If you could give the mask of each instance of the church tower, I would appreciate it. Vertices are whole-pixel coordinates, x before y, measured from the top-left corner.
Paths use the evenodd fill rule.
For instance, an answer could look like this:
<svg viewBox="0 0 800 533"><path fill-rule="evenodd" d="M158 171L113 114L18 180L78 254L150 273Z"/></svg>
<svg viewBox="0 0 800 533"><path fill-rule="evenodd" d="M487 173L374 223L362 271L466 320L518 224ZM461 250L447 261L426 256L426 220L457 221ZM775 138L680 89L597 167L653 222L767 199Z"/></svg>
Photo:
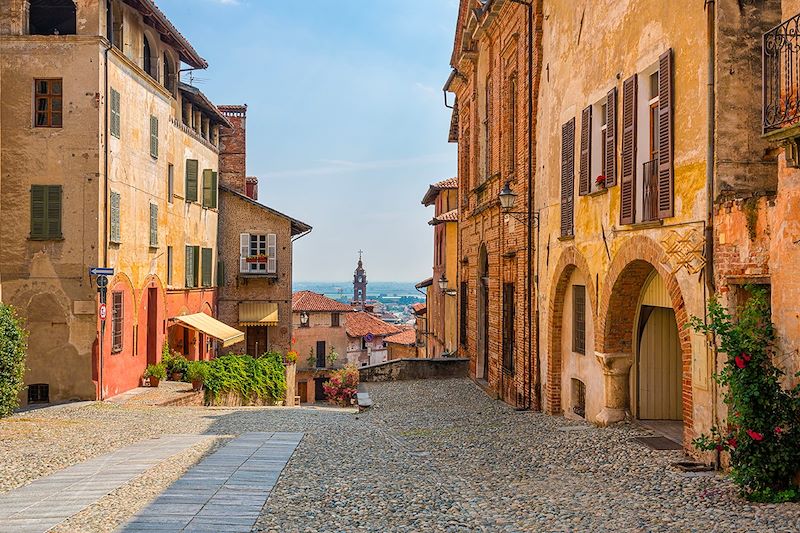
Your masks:
<svg viewBox="0 0 800 533"><path fill-rule="evenodd" d="M367 280L366 273L363 267L362 258L363 251L359 250L359 258L357 268L355 271L353 283L354 291L353 302L361 305L362 309L366 300L367 290Z"/></svg>

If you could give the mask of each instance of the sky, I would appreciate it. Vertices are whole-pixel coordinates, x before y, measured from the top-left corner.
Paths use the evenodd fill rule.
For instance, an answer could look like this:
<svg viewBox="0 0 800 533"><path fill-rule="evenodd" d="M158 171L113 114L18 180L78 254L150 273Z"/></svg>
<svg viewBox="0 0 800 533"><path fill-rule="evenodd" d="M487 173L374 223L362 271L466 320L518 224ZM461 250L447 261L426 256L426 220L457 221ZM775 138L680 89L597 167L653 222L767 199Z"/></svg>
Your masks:
<svg viewBox="0 0 800 533"><path fill-rule="evenodd" d="M416 282L432 275L433 230L426 222L433 217L433 207L426 208L419 202L430 184L456 174L457 146L447 142L451 111L444 106L442 87L448 76L458 4L456 0L157 0L158 5L211 66L206 70L192 72L194 84L217 104L247 104L247 141L248 175L259 176L259 201L315 227L311 233L294 243L294 280L299 281L335 281L351 279L361 248L369 280Z"/></svg>

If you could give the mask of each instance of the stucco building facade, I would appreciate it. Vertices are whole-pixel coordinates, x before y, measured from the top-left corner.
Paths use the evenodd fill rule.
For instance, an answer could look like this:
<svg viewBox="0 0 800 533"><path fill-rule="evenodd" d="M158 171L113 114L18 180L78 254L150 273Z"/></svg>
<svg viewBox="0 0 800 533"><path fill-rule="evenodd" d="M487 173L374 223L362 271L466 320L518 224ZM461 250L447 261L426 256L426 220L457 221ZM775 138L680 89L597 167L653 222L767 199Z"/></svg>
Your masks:
<svg viewBox="0 0 800 533"><path fill-rule="evenodd" d="M138 385L146 364L160 361L161 347L168 336L189 358L207 358L217 349L213 337L179 322L180 315L215 314L216 279L218 131L228 121L197 89L180 83L180 64L204 69L208 64L150 1L72 1L30 5L25 0L10 0L0 12L0 72L2 80L2 211L7 217L0 230L0 266L5 301L18 307L31 332L26 381L31 402L108 397ZM116 269L108 285L108 315L101 351L98 294L88 268L98 266Z"/></svg>

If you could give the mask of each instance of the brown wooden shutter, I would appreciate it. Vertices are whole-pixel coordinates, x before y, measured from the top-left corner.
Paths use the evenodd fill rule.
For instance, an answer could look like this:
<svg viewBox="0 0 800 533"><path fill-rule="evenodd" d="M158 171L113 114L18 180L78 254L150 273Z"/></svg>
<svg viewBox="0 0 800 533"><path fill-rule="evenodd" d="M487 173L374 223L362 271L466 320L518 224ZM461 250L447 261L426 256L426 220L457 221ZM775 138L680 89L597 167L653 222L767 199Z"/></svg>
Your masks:
<svg viewBox="0 0 800 533"><path fill-rule="evenodd" d="M561 169L561 237L568 237L573 235L574 225L574 145L575 119L573 118L562 126L562 146Z"/></svg>
<svg viewBox="0 0 800 533"><path fill-rule="evenodd" d="M623 82L622 128L622 137L620 195L620 224L633 224L635 220L635 190L636 168L636 116L637 76L634 75Z"/></svg>
<svg viewBox="0 0 800 533"><path fill-rule="evenodd" d="M672 127L672 48L659 57L658 81L659 101L658 115L659 119L658 128L658 219L672 217L674 213L674 189Z"/></svg>
<svg viewBox="0 0 800 533"><path fill-rule="evenodd" d="M590 178L591 156L591 133L592 111L592 106L588 106L582 112L581 134L580 141L580 158L579 181L579 195L585 195L591 192Z"/></svg>
<svg viewBox="0 0 800 533"><path fill-rule="evenodd" d="M602 169L605 177L606 177L605 186L610 187L616 185L617 181L617 175L616 154L617 150L616 137L616 118L617 96L617 88L615 87L607 93L606 118L606 129L603 148L605 151L605 168Z"/></svg>

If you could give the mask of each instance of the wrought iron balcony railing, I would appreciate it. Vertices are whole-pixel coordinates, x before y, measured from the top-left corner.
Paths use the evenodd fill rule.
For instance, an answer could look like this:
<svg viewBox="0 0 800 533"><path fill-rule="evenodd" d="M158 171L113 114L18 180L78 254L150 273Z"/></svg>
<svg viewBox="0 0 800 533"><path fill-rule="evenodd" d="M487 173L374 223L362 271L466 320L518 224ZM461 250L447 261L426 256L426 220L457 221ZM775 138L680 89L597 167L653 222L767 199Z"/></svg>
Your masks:
<svg viewBox="0 0 800 533"><path fill-rule="evenodd" d="M763 129L765 134L793 125L800 121L800 12L763 35L762 53Z"/></svg>
<svg viewBox="0 0 800 533"><path fill-rule="evenodd" d="M658 159L657 155L653 160L643 163L643 213L642 222L648 222L653 221L658 219Z"/></svg>

